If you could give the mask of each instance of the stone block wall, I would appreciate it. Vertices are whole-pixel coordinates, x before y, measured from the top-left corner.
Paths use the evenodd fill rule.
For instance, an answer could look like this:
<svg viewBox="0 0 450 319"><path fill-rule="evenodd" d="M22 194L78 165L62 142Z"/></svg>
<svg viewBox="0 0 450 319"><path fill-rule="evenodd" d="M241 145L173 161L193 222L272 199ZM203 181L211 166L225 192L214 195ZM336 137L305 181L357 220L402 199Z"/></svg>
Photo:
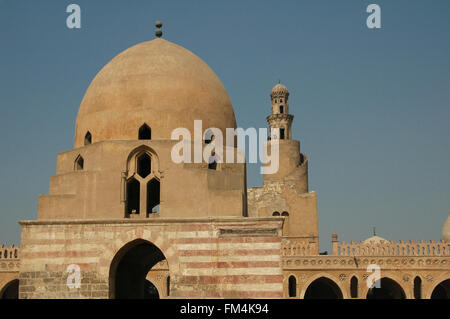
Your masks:
<svg viewBox="0 0 450 319"><path fill-rule="evenodd" d="M200 219L98 220L22 221L22 245L21 254L19 298L107 298L111 296L110 273L111 263L119 250L127 244L137 239L143 239L157 246L163 253L167 260L171 281L170 298L283 298L283 278L280 252L283 222L283 218L205 218ZM74 263L80 270L80 288L68 288L67 279L74 274L67 268Z"/></svg>

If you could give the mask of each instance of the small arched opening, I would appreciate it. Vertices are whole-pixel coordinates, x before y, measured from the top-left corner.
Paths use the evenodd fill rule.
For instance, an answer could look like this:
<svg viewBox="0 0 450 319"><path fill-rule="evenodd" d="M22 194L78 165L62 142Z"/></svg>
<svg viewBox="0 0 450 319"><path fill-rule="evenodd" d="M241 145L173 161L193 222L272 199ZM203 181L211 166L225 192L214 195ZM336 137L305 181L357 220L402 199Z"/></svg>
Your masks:
<svg viewBox="0 0 450 319"><path fill-rule="evenodd" d="M19 291L19 280L17 279L15 279L5 285L5 286L0 292L0 299L18 299Z"/></svg>
<svg viewBox="0 0 450 319"><path fill-rule="evenodd" d="M350 285L350 292L351 298L358 298L358 280L356 276L354 276L351 278Z"/></svg>
<svg viewBox="0 0 450 319"><path fill-rule="evenodd" d="M126 213L129 214L139 214L140 208L140 183L134 178L132 178L127 181L126 188Z"/></svg>
<svg viewBox="0 0 450 319"><path fill-rule="evenodd" d="M312 282L308 287L305 293L304 299L343 299L343 295L341 290L337 284L332 280L328 278L324 277L320 277Z"/></svg>
<svg viewBox="0 0 450 319"><path fill-rule="evenodd" d="M144 123L139 129L138 135L138 139L141 140L151 140L151 129L148 125Z"/></svg>
<svg viewBox="0 0 450 319"><path fill-rule="evenodd" d="M75 163L75 169L76 171L80 171L84 169L84 160L82 156L80 155L76 158Z"/></svg>
<svg viewBox="0 0 450 319"><path fill-rule="evenodd" d="M159 213L160 195L160 183L158 179L154 178L148 182L147 187L147 214L155 213Z"/></svg>
<svg viewBox="0 0 450 319"><path fill-rule="evenodd" d="M283 105L280 105L280 114L283 114L284 109Z"/></svg>
<svg viewBox="0 0 450 319"><path fill-rule="evenodd" d="M282 212L281 216L288 217L289 215L290 214L286 211L285 211L283 212Z"/></svg>
<svg viewBox="0 0 450 319"><path fill-rule="evenodd" d="M92 136L90 132L88 131L85 136L84 140L84 144L85 146L88 145L92 144Z"/></svg>
<svg viewBox="0 0 450 319"><path fill-rule="evenodd" d="M296 276L291 275L288 280L288 291L289 297L296 297L297 293L297 281L295 277Z"/></svg>
<svg viewBox="0 0 450 319"><path fill-rule="evenodd" d="M450 279L447 279L438 284L434 289L431 296L431 299L450 299Z"/></svg>
<svg viewBox="0 0 450 319"><path fill-rule="evenodd" d="M272 216L280 216L280 213L277 211L276 211L272 213Z"/></svg>
<svg viewBox="0 0 450 319"><path fill-rule="evenodd" d="M150 281L146 277L151 268L161 261L165 259L165 257L161 250L151 243L141 239L137 239L127 244L119 250L113 259L110 266L109 281L109 292L110 298L121 299L158 299L160 295L155 285Z"/></svg>
<svg viewBox="0 0 450 319"><path fill-rule="evenodd" d="M210 144L214 139L213 131L209 129L205 132L204 137L205 144Z"/></svg>
<svg viewBox="0 0 450 319"><path fill-rule="evenodd" d="M421 299L422 297L422 281L420 277L418 276L416 276L414 280L414 298L417 299Z"/></svg>
<svg viewBox="0 0 450 319"><path fill-rule="evenodd" d="M286 129L282 128L280 130L280 139L283 140L285 139L285 130Z"/></svg>
<svg viewBox="0 0 450 319"><path fill-rule="evenodd" d="M382 278L375 282L373 286L369 290L366 297L368 299L405 299L405 294L401 286L395 281L389 278Z"/></svg>

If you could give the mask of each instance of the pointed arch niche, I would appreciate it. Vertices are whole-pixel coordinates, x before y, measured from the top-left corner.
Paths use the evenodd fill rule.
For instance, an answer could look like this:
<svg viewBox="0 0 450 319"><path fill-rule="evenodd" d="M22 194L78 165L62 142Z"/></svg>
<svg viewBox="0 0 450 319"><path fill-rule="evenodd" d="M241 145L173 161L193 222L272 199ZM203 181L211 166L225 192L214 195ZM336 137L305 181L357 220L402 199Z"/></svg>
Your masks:
<svg viewBox="0 0 450 319"><path fill-rule="evenodd" d="M139 128L138 135L138 139L141 140L151 140L151 128L145 123Z"/></svg>
<svg viewBox="0 0 450 319"><path fill-rule="evenodd" d="M127 160L127 169L124 175L124 183L125 217L138 218L147 218L154 214L159 214L161 175L159 163L159 158L155 151L151 148L143 145L137 148L131 152Z"/></svg>

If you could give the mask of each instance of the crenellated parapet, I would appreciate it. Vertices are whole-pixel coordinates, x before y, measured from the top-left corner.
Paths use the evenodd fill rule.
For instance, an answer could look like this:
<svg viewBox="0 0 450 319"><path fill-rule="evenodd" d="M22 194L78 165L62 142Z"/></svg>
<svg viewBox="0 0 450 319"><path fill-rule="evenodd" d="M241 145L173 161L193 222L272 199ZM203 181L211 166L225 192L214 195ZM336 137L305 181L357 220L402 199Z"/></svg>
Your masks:
<svg viewBox="0 0 450 319"><path fill-rule="evenodd" d="M298 241L300 240L283 240L281 249L282 253L282 256L314 256L318 255L318 242L313 236L307 240Z"/></svg>
<svg viewBox="0 0 450 319"><path fill-rule="evenodd" d="M428 242L422 240L418 242L412 240L407 242L403 240L397 242L391 241L369 242L362 242L358 243L352 242L348 243L344 242L338 242L333 240L332 244L333 246L333 255L338 256L450 256L450 242L440 241L436 242L432 240Z"/></svg>

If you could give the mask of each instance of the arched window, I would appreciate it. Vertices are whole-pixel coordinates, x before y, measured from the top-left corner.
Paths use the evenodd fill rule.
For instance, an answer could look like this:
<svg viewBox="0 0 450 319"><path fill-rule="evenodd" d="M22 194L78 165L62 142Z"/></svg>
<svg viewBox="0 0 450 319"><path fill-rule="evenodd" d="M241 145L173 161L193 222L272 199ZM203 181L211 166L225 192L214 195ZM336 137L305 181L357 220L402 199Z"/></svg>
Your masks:
<svg viewBox="0 0 450 319"><path fill-rule="evenodd" d="M140 184L135 178L131 178L127 183L126 188L126 213L131 214L139 214L140 208Z"/></svg>
<svg viewBox="0 0 450 319"><path fill-rule="evenodd" d="M280 216L280 213L278 211L274 211L276 212L273 212L272 216Z"/></svg>
<svg viewBox="0 0 450 319"><path fill-rule="evenodd" d="M150 156L146 153L142 153L137 159L137 172L142 178L146 178L151 172L151 160Z"/></svg>
<svg viewBox="0 0 450 319"><path fill-rule="evenodd" d="M214 136L212 130L207 130L204 135L205 144L209 144L210 143L214 140Z"/></svg>
<svg viewBox="0 0 450 319"><path fill-rule="evenodd" d="M166 290L167 296L170 296L170 276L168 276L166 280Z"/></svg>
<svg viewBox="0 0 450 319"><path fill-rule="evenodd" d="M421 299L422 282L420 277L418 275L414 280L414 298L417 299Z"/></svg>
<svg viewBox="0 0 450 319"><path fill-rule="evenodd" d="M285 217L289 216L289 213L287 211L283 211L285 212L282 212L281 216L285 216Z"/></svg>
<svg viewBox="0 0 450 319"><path fill-rule="evenodd" d="M75 170L80 171L78 170L83 170L84 168L84 160L82 156L80 155L76 158L75 163Z"/></svg>
<svg viewBox="0 0 450 319"><path fill-rule="evenodd" d="M88 131L85 136L84 143L85 146L88 145L92 144L92 136L90 132Z"/></svg>
<svg viewBox="0 0 450 319"><path fill-rule="evenodd" d="M289 297L296 297L297 283L295 276L291 275L288 281L289 285L288 289Z"/></svg>
<svg viewBox="0 0 450 319"><path fill-rule="evenodd" d="M148 214L157 213L159 212L160 196L160 183L158 179L154 178L147 183L147 212Z"/></svg>
<svg viewBox="0 0 450 319"><path fill-rule="evenodd" d="M140 140L151 140L151 129L148 125L144 123L139 129L138 138Z"/></svg>
<svg viewBox="0 0 450 319"><path fill-rule="evenodd" d="M285 138L285 130L286 129L282 128L280 130L280 139L284 140Z"/></svg>
<svg viewBox="0 0 450 319"><path fill-rule="evenodd" d="M351 279L350 286L350 290L351 298L358 298L358 280L356 276L353 276Z"/></svg>
<svg viewBox="0 0 450 319"><path fill-rule="evenodd" d="M283 114L284 109L282 104L281 106L280 104L280 114Z"/></svg>

